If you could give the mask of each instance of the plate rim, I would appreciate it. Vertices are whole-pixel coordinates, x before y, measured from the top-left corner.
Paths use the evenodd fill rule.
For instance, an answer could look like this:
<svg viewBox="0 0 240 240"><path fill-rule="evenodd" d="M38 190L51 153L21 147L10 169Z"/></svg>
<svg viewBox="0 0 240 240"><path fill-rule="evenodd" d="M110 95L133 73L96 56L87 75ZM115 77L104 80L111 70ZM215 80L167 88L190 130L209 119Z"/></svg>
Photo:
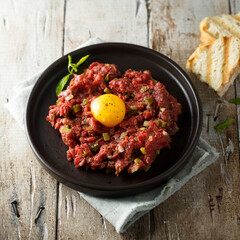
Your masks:
<svg viewBox="0 0 240 240"><path fill-rule="evenodd" d="M67 183L92 190L103 191L118 191L129 190L139 188L143 188L159 182L167 177L168 175L170 179L174 174L182 165L186 164L188 159L194 150L196 146L200 136L202 128L203 117L202 106L200 98L196 89L191 80L184 70L175 62L171 59L163 54L154 50L140 45L128 43L118 42L105 42L91 45L81 48L77 49L66 54L56 60L47 67L42 73L38 79L35 83L28 97L27 102L25 114L24 122L27 138L32 150L40 163L51 173L62 182L67 185ZM108 185L102 186L94 185L86 183L82 184L78 182L73 180L69 175L64 174L57 169L48 164L43 157L33 142L29 127L29 110L32 98L36 89L40 83L43 78L47 75L50 70L66 59L69 54L71 55L78 54L78 52L91 51L91 49L105 46L110 47L123 47L139 49L149 52L162 58L183 76L184 79L192 93L197 109L197 124L198 128L193 133L192 140L182 156L169 168L160 174L147 180L143 182L131 184L132 185L120 186Z"/></svg>

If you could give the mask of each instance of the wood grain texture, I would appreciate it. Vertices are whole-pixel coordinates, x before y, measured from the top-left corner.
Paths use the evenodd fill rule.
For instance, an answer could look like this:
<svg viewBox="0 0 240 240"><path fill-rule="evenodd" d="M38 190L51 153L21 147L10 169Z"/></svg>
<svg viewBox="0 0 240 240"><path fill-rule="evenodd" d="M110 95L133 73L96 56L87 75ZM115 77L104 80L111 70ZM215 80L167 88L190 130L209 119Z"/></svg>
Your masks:
<svg viewBox="0 0 240 240"><path fill-rule="evenodd" d="M66 1L66 8L64 46L65 53L69 52L83 43L91 37L99 37L104 41L137 43L146 47L148 42L147 33L147 11L145 1L114 1L115 8L108 0L102 1L95 0L87 1L82 0L80 1ZM117 233L112 225L106 220L93 208L75 191L61 184L60 183L59 190L58 221L58 239L77 239L78 237L85 240L98 239L145 239L148 235L148 215L145 216L125 233L121 235Z"/></svg>
<svg viewBox="0 0 240 240"><path fill-rule="evenodd" d="M125 0L110 1L106 0L99 1L95 0L88 1L80 0L81 1L72 0L66 2L65 38L65 49L69 51L75 48L85 41L90 37L99 37L105 42L120 42L137 43L140 45L147 46L148 42L147 33L147 13L146 4L144 0L131 1Z"/></svg>
<svg viewBox="0 0 240 240"><path fill-rule="evenodd" d="M230 8L231 14L236 14L240 12L240 1L236 0L231 0L229 1L230 5ZM240 108L237 104L236 109L236 120L238 128L238 146L240 150ZM240 75L239 75L236 80L234 85L235 87L235 97L238 98L240 97ZM240 161L240 156L239 158L239 163Z"/></svg>
<svg viewBox="0 0 240 240"><path fill-rule="evenodd" d="M238 239L240 233L238 220L239 208L239 173L239 154L237 132L237 121L221 134L217 134L213 128L216 124L230 117L236 118L236 107L226 101L235 96L235 92L234 87L231 87L225 96L221 105L218 118L215 123L213 119L218 97L214 92L192 75L190 76L202 100L204 117L202 137L214 146L221 154L221 156L218 161L193 179L174 195L154 210L154 214L155 230L152 235L152 239ZM200 42L199 37L199 23L201 19L207 16L213 16L225 13L229 13L229 6L228 1L198 1L193 2L188 0L181 1L159 1L153 0L151 3L152 9L150 39L153 48L167 55L184 68L187 59ZM227 165L224 160L223 149L225 150L229 142L229 138L233 142L234 148L234 154L230 154ZM207 133L206 118L209 113L209 130Z"/></svg>
<svg viewBox="0 0 240 240"><path fill-rule="evenodd" d="M213 121L217 103L219 99L215 93L194 76L189 74L201 98L204 112L202 137L217 149L222 154L217 162L187 183L184 187L162 204L136 222L125 234L117 234L114 227L109 223L75 191L57 182L38 164L27 142L25 135L7 111L0 105L1 138L0 143L1 156L0 171L0 239L115 239L162 239L166 240L181 239L239 239L240 233L240 189L239 162L239 138L240 134L239 121L239 107L228 103L229 98L240 97L240 77L236 80L235 85L229 89L222 101L217 120ZM40 1L12 0L0 5L0 40L1 66L0 77L2 85L0 96L1 103L6 103L13 95L12 89L15 83L24 79L48 65L63 54L69 52L91 37L99 37L104 41L128 42L150 47L168 56L184 68L186 60L200 43L199 36L199 22L204 17L230 13L234 14L240 12L240 0L205 0L199 1L183 0L179 1L171 0L111 0L92 0L88 1L80 0ZM216 124L230 117L235 119L234 124L218 135L213 128ZM230 153L228 161L224 156L229 143L229 138L234 145L234 154ZM40 206L46 207L35 225L34 220ZM16 200L20 217L15 216L11 203Z"/></svg>
<svg viewBox="0 0 240 240"><path fill-rule="evenodd" d="M49 176L37 162L29 146L24 133L6 110L1 103L0 128L1 134L0 152L1 150L0 173L0 239L55 239L56 211L56 180ZM14 94L12 91L13 86L18 82L30 76L37 71L46 66L61 55L62 43L63 7L63 1L39 1L31 2L14 0L2 2L0 10L0 33L1 69L0 73L1 83L1 90L0 98L2 103L6 103ZM11 204L15 199L18 203L19 219L14 213ZM37 212L40 206L46 207L35 225L34 220Z"/></svg>

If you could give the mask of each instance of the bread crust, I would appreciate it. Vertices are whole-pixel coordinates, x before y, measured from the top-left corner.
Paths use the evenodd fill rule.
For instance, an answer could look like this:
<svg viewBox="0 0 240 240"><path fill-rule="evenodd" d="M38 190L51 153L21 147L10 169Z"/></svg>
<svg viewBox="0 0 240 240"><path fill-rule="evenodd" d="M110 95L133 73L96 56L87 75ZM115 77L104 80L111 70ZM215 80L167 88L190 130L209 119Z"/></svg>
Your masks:
<svg viewBox="0 0 240 240"><path fill-rule="evenodd" d="M230 70L229 74L229 78L228 82L225 82L227 83L221 85L221 86L217 91L218 95L221 97L225 94L231 85L233 85L234 81L236 78L240 73L240 61L237 62L239 63L236 63L234 67Z"/></svg>
<svg viewBox="0 0 240 240"><path fill-rule="evenodd" d="M229 65L231 56L230 51L230 45L233 44L233 41L237 41L239 47L240 45L240 40L235 37L230 36L228 37L222 37L210 42L206 43L201 43L189 58L186 63L186 69L194 73L201 81L206 83L217 92L217 93L221 98L225 94L229 87L233 84L234 80L240 72L240 55L236 62L231 66ZM221 68L217 68L218 73L217 74L210 69L208 65L215 61L219 61L220 56L222 59ZM217 46L221 46L221 53L213 57L212 52L217 50ZM203 62L203 58L201 54L204 50L206 59L204 63L199 66L199 61ZM203 73L203 69L201 68L206 61L205 76ZM240 54L239 49L237 54Z"/></svg>
<svg viewBox="0 0 240 240"><path fill-rule="evenodd" d="M227 15L225 14L219 16L213 17L207 17L201 20L199 27L200 31L200 40L203 42L208 43L213 41L220 37L227 36L232 36L240 38L240 34L238 34L238 31L234 30L232 26L234 25L231 25L230 27L229 23L224 22L224 18L226 22L226 20L227 16L228 18L231 16L232 18L232 20L234 20L238 22L237 24L239 25L240 23L240 13L239 13L235 15ZM216 30L217 34L212 33L209 31L210 27L211 26L216 26L220 27L222 31L218 30ZM221 19L222 21L222 22L220 21ZM225 30L225 34L224 32Z"/></svg>
<svg viewBox="0 0 240 240"><path fill-rule="evenodd" d="M199 27L200 29L200 39L202 42L209 43L213 42L215 39L216 38L212 36L207 30L209 26L208 22L208 18L204 18L200 23Z"/></svg>

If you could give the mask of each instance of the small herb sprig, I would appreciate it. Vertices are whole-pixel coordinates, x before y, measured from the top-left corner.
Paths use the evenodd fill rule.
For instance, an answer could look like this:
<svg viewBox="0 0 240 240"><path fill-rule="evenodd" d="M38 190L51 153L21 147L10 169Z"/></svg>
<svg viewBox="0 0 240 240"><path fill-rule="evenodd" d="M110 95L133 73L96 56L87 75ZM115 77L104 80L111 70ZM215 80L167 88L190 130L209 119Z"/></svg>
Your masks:
<svg viewBox="0 0 240 240"><path fill-rule="evenodd" d="M222 131L234 122L234 119L232 118L230 118L226 120L225 121L220 123L214 127L217 132L221 132Z"/></svg>
<svg viewBox="0 0 240 240"><path fill-rule="evenodd" d="M240 98L233 98L235 99L230 99L229 101L230 103L239 105L240 103Z"/></svg>
<svg viewBox="0 0 240 240"><path fill-rule="evenodd" d="M230 118L226 120L225 121L220 123L214 127L217 132L220 132L224 130L225 129L234 122L234 119L232 118ZM229 102L230 103L238 105L240 104L240 98L233 98L235 99L230 99Z"/></svg>
<svg viewBox="0 0 240 240"><path fill-rule="evenodd" d="M69 74L63 77L58 83L56 87L56 95L58 96L61 91L63 90L67 83L71 75L72 75L78 71L78 69L79 65L80 65L87 60L87 58L91 55L87 55L83 57L76 63L72 63L72 58L69 54L68 56L68 70Z"/></svg>

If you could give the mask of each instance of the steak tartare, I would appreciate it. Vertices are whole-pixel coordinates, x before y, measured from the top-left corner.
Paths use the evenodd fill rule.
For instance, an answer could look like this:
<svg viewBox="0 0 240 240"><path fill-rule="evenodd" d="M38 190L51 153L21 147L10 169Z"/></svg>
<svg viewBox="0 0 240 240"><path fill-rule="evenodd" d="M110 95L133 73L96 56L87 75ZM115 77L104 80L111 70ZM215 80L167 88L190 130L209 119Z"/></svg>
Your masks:
<svg viewBox="0 0 240 240"><path fill-rule="evenodd" d="M67 160L74 161L75 167L80 167L85 166L93 170L100 169L106 169L107 172L115 171L116 176L125 169L128 173L132 173L142 170L148 171L151 165L154 161L162 148L170 148L170 136L174 135L178 130L177 122L179 114L181 113L181 104L168 92L163 84L152 79L150 71L134 71L130 69L121 74L116 65L94 62L80 75L75 75L66 90L62 91L58 96L56 104L49 107L49 112L47 119L55 129L58 129L61 134L63 142L69 147L67 154ZM111 127L106 127L94 118L91 109L91 103L98 97L105 94L113 94L124 100L126 113L123 119L118 125Z"/></svg>

